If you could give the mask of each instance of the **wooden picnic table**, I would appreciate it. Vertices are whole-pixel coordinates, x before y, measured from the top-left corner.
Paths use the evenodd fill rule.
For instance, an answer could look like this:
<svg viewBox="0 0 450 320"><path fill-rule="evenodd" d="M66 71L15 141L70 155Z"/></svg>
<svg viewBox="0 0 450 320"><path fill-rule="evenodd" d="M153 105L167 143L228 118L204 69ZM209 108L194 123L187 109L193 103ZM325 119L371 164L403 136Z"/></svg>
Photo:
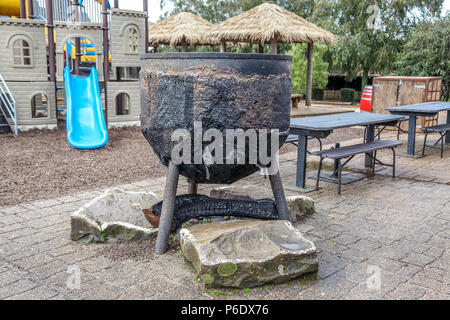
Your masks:
<svg viewBox="0 0 450 320"><path fill-rule="evenodd" d="M336 129L357 126L367 126L366 131L365 142L370 142L374 141L375 131L375 126L395 121L402 120L402 116L362 112L350 112L338 114L291 119L290 126L290 133L298 136L297 153L297 161L296 188L304 189L306 185L307 141L308 143L308 137L313 138L326 138ZM372 166L372 155L366 155L365 164L367 168Z"/></svg>
<svg viewBox="0 0 450 320"><path fill-rule="evenodd" d="M436 102L431 102L408 105L386 108L385 110L389 111L391 114L409 116L408 134L408 138L407 155L415 155L415 147L416 125L417 116L436 116L440 112L447 111L447 124L450 124L450 102L434 101ZM445 143L450 145L450 133L448 133L445 138Z"/></svg>

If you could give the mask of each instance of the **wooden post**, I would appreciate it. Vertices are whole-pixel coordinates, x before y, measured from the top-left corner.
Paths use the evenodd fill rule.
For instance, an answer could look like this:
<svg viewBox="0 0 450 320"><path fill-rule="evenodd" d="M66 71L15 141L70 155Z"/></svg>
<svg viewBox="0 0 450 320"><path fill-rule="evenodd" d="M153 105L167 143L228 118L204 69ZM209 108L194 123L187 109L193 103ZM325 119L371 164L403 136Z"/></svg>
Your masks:
<svg viewBox="0 0 450 320"><path fill-rule="evenodd" d="M312 94L312 86L313 66L314 45L311 41L311 43L308 43L307 60L307 69L306 90L306 106L311 106Z"/></svg>
<svg viewBox="0 0 450 320"><path fill-rule="evenodd" d="M76 49L75 54L75 64L74 68L75 70L75 74L78 75L80 74L79 67L80 69L81 57L81 48L80 37L76 37L75 40L75 45ZM80 20L79 0L73 0L74 20L75 22L79 22Z"/></svg>
<svg viewBox="0 0 450 320"><path fill-rule="evenodd" d="M26 0L20 0L19 4L20 6L20 18L22 19L26 19L27 15L26 10Z"/></svg>
<svg viewBox="0 0 450 320"><path fill-rule="evenodd" d="M153 44L154 51L152 52L157 53L158 51L158 46L156 43L154 46Z"/></svg>
<svg viewBox="0 0 450 320"><path fill-rule="evenodd" d="M55 115L57 119L57 111L56 88L56 56L54 36L53 8L52 0L46 0L46 5L47 23L48 33L47 35L48 39L49 61L49 70L50 82L53 82L55 86Z"/></svg>
<svg viewBox="0 0 450 320"><path fill-rule="evenodd" d="M182 48L182 52L188 52L188 47L187 43L183 37L182 43L181 41Z"/></svg>
<svg viewBox="0 0 450 320"><path fill-rule="evenodd" d="M164 254L167 250L168 242L171 229L174 211L174 207L176 198L176 193L178 184L179 174L179 170L177 166L170 161L168 169L168 173L166 181L164 194L163 203L161 211L160 221L158 231L157 240L155 248L155 253L160 254Z"/></svg>
<svg viewBox="0 0 450 320"><path fill-rule="evenodd" d="M220 52L226 52L226 43L225 41L221 41L220 44Z"/></svg>
<svg viewBox="0 0 450 320"><path fill-rule="evenodd" d="M278 41L275 39L274 38L271 42L270 49L271 54L277 54L278 52Z"/></svg>
<svg viewBox="0 0 450 320"><path fill-rule="evenodd" d="M280 173L278 170L277 173L272 175L269 175L269 179L271 184L272 191L274 195L275 203L277 208L279 219L284 220L290 221L289 213L288 210L284 191L281 178Z"/></svg>
<svg viewBox="0 0 450 320"><path fill-rule="evenodd" d="M143 0L143 10L146 14L145 21L145 34L144 32L145 40L145 53L147 53L149 52L148 39L148 0Z"/></svg>
<svg viewBox="0 0 450 320"><path fill-rule="evenodd" d="M34 17L34 11L33 0L27 0L28 14L28 18L30 19Z"/></svg>
<svg viewBox="0 0 450 320"><path fill-rule="evenodd" d="M262 44L258 44L258 53L264 53L264 48Z"/></svg>
<svg viewBox="0 0 450 320"><path fill-rule="evenodd" d="M103 49L104 55L103 53L104 77L104 91L105 109L104 116L107 129L108 127L108 114L107 91L107 84L109 81L109 52L108 23L108 14L107 7L108 1L102 1L103 31Z"/></svg>
<svg viewBox="0 0 450 320"><path fill-rule="evenodd" d="M197 194L198 190L198 184L189 182L188 189L188 194Z"/></svg>

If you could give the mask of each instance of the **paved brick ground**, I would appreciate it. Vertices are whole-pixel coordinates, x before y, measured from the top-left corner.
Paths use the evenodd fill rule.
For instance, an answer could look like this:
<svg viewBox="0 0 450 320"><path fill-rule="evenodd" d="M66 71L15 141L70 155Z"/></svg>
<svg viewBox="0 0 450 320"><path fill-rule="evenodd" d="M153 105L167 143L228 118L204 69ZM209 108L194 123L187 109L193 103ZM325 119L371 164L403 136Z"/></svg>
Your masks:
<svg viewBox="0 0 450 320"><path fill-rule="evenodd" d="M259 299L378 299L450 299L450 152L447 146L445 159L439 159L438 150L429 149L425 158L398 157L397 179L390 178L390 169L378 171L377 175L343 187L343 194L338 197L336 184L321 183L322 189L308 194L316 200L317 213L296 226L316 243L319 253L320 266L318 274L304 277L286 284L248 290L207 292L194 280L194 275L179 253L175 252L145 260L138 257L114 261L103 253L103 244L84 245L70 241L70 214L80 206L99 194L102 190L89 191L58 198L22 204L12 207L0 207L0 299L213 299L218 298ZM255 175L239 181L238 185L252 185L252 192L260 197L271 195L268 181L261 176ZM287 154L282 158L281 169L284 185L293 184L295 177L295 154ZM128 190L150 190L162 197L164 178L121 186ZM352 161L352 170L364 171L362 156ZM309 159L310 174L314 174L315 159ZM202 186L199 191L207 194L212 186ZM79 270L81 282L78 287L74 276ZM381 158L390 161L389 151L384 151ZM186 183L181 181L179 192L186 190ZM286 191L287 195L295 195L293 191ZM405 152L403 146L398 153Z"/></svg>

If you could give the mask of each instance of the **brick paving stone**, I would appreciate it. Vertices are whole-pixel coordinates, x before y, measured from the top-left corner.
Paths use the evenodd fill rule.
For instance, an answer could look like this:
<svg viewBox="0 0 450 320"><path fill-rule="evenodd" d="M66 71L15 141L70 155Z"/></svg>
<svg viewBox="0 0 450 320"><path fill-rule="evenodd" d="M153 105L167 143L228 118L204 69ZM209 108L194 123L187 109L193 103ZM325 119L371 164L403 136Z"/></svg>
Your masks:
<svg viewBox="0 0 450 320"><path fill-rule="evenodd" d="M58 292L47 287L43 285L36 287L28 290L24 292L16 294L7 298L7 300L45 300L50 299L57 296Z"/></svg>
<svg viewBox="0 0 450 320"><path fill-rule="evenodd" d="M0 299L4 299L24 292L32 289L38 286L38 284L28 279L22 279L7 285L0 287Z"/></svg>
<svg viewBox="0 0 450 320"><path fill-rule="evenodd" d="M27 298L56 299L231 299L336 299L450 299L449 284L450 280L450 227L450 158L440 159L438 152L431 150L427 157L416 159L397 157L398 174L396 179L389 178L390 170L381 170L374 176L343 187L342 195L337 196L335 184L321 183L321 190L308 193L315 201L317 212L295 226L316 244L319 260L319 273L292 281L288 284L272 285L253 289L249 292L228 293L222 289L218 298L211 291L207 295L202 285L195 281L189 267L179 253L154 256L148 260L135 260L115 261L98 253L102 244L84 245L70 241L70 214L104 191L99 189L81 192L54 199L41 200L9 207L0 207L0 298L23 299ZM272 196L269 181L256 174L236 182L237 186L247 187L249 194L258 197ZM129 190L152 191L161 197L164 189L165 177L140 181L124 186ZM281 155L280 170L285 185L295 183L295 153ZM67 288L67 282L70 275L67 271L70 266L79 266L81 274L81 289ZM367 281L373 274L370 269L379 267L381 290L368 289ZM363 156L358 156L348 165L351 170L364 173ZM308 162L307 175L313 175L317 172L310 164L318 160L311 157ZM198 192L206 194L216 185L201 185ZM179 192L187 187L186 179L180 179ZM381 153L380 160L390 161L388 154ZM285 195L295 195L299 193L287 190ZM418 144L422 137L418 134ZM360 139L348 143L358 143Z"/></svg>
<svg viewBox="0 0 450 320"><path fill-rule="evenodd" d="M360 240L360 238L350 234L342 234L332 239L332 241L336 242L343 245L349 245L355 243Z"/></svg>
<svg viewBox="0 0 450 320"><path fill-rule="evenodd" d="M427 266L425 265L429 264L435 260L436 259L431 257L421 254L412 253L402 259L402 261L416 265L422 267Z"/></svg>
<svg viewBox="0 0 450 320"><path fill-rule="evenodd" d="M406 284L400 284L399 286L385 296L384 298L389 299L419 299L423 297L428 293L427 289L416 285Z"/></svg>
<svg viewBox="0 0 450 320"><path fill-rule="evenodd" d="M6 271L0 273L0 288L8 285L15 282L20 280L23 279L18 273L14 271L9 268L7 268Z"/></svg>

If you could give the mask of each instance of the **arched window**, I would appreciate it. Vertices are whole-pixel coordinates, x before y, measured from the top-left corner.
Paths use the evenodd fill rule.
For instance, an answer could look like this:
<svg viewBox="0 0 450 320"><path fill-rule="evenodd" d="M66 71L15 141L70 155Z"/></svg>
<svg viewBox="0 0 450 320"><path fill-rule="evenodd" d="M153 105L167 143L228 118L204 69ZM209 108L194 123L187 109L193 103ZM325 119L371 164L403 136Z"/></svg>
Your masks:
<svg viewBox="0 0 450 320"><path fill-rule="evenodd" d="M31 106L32 118L41 118L48 117L49 115L49 103L48 98L45 94L41 93L34 95L31 100Z"/></svg>
<svg viewBox="0 0 450 320"><path fill-rule="evenodd" d="M130 96L126 93L121 93L116 96L116 115L129 115L130 113Z"/></svg>
<svg viewBox="0 0 450 320"><path fill-rule="evenodd" d="M31 51L32 49L28 41L22 39L18 39L13 42L13 62L14 66L31 66L32 64L32 56Z"/></svg>
<svg viewBox="0 0 450 320"><path fill-rule="evenodd" d="M125 41L126 53L131 54L138 54L139 48L139 38L140 40L139 30L134 26L130 26L126 29L125 34Z"/></svg>

